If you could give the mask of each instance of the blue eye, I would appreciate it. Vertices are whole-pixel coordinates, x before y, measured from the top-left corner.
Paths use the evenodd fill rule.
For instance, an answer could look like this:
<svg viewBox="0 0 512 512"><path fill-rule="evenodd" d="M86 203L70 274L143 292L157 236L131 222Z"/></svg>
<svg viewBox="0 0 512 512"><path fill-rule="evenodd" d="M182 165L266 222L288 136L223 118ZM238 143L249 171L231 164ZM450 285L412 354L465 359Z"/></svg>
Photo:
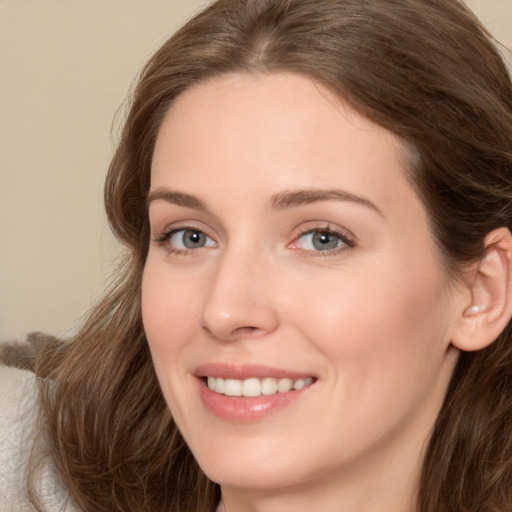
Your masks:
<svg viewBox="0 0 512 512"><path fill-rule="evenodd" d="M338 249L344 246L351 246L351 244L342 236L327 230L312 230L300 236L297 241L301 249L313 251L329 251Z"/></svg>
<svg viewBox="0 0 512 512"><path fill-rule="evenodd" d="M215 242L202 231L194 229L181 229L171 233L168 238L168 243L173 249L184 250L215 246Z"/></svg>

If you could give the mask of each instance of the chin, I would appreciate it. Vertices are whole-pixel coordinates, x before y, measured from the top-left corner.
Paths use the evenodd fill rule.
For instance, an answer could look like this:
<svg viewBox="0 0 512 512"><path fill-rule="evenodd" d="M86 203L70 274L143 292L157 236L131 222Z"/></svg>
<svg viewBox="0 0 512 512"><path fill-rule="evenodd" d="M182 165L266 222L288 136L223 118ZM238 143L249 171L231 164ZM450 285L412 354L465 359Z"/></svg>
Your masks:
<svg viewBox="0 0 512 512"><path fill-rule="evenodd" d="M304 481L305 477L304 471L306 466L303 457L299 461L300 450L287 449L282 440L271 441L260 437L254 437L245 441L231 437L224 440L210 438L199 446L193 446L192 451L202 470L211 480L223 486L250 489L270 489L293 485Z"/></svg>

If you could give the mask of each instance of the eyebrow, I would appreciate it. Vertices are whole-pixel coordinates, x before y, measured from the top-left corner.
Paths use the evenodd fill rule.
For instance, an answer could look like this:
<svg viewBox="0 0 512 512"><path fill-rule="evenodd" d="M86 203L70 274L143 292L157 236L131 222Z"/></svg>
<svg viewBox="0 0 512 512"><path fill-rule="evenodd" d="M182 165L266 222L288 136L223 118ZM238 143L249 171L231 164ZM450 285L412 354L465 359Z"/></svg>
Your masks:
<svg viewBox="0 0 512 512"><path fill-rule="evenodd" d="M345 191L337 189L301 189L283 191L273 195L270 201L271 208L277 211L315 203L323 201L337 201L352 202L366 207L374 211L384 217L382 210L370 200L364 197ZM157 188L149 193L147 200L147 207L153 202L159 200L174 204L180 206L203 211L207 211L208 209L203 201L192 195L185 193L165 188Z"/></svg>
<svg viewBox="0 0 512 512"><path fill-rule="evenodd" d="M205 211L207 210L205 204L195 196L181 192L176 191L165 188L157 188L149 193L146 203L148 208L151 203L158 200L164 201L179 206Z"/></svg>
<svg viewBox="0 0 512 512"><path fill-rule="evenodd" d="M274 195L271 200L271 207L275 210L280 210L323 201L337 201L352 202L366 207L373 210L381 216L384 217L382 210L375 204L367 198L339 189L302 189L296 190L284 191Z"/></svg>

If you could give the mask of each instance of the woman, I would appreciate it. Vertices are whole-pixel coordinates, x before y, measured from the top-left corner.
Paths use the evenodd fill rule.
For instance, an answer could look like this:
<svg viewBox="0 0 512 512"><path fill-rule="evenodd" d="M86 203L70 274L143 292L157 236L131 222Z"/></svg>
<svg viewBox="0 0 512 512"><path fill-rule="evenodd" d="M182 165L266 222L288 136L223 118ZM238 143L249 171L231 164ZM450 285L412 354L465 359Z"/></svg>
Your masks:
<svg viewBox="0 0 512 512"><path fill-rule="evenodd" d="M106 208L113 231L129 250L117 285L90 315L84 327L69 344L48 344L39 356L36 369L41 389L41 420L58 477L77 510L296 511L504 511L512 509L512 389L511 302L512 243L512 86L509 74L488 33L458 0L364 0L219 0L188 23L159 50L143 70L105 188ZM31 467L32 499L35 504L40 470L35 449Z"/></svg>

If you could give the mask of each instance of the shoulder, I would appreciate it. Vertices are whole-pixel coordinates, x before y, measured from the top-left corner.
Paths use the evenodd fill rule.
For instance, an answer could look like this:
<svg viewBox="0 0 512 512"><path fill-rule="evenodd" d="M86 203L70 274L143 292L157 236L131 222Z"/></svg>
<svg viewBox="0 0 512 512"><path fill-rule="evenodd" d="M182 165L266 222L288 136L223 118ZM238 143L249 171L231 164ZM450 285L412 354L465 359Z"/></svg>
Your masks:
<svg viewBox="0 0 512 512"><path fill-rule="evenodd" d="M37 383L35 375L29 371L0 365L0 511L7 510L14 512L31 512L36 509L28 502L26 487L26 474L30 455L38 429L36 428L37 410ZM73 509L66 505L66 493L60 484L49 461L45 461L42 466L37 480L38 493L42 503L49 512L71 511Z"/></svg>
<svg viewBox="0 0 512 512"><path fill-rule="evenodd" d="M30 422L29 416L34 416L29 412L35 404L35 376L31 372L10 367L0 366L0 501L0 510L30 510L27 503L22 502L24 475L30 450L26 448L25 438L27 434L27 427ZM25 406L32 401L32 407Z"/></svg>
<svg viewBox="0 0 512 512"><path fill-rule="evenodd" d="M35 377L32 372L11 367L0 365L0 446L2 449L1 455L4 456L8 447L13 446L18 442L21 433L19 429L25 426L28 420L35 418L34 407L36 404L36 386Z"/></svg>
<svg viewBox="0 0 512 512"><path fill-rule="evenodd" d="M0 394L0 409L3 413L0 418L0 421L5 422L7 419L6 414L17 416L16 410L22 398L28 394L32 394L35 398L35 377L33 373L27 370L22 370L17 368L6 366L0 364L0 388L2 391Z"/></svg>

